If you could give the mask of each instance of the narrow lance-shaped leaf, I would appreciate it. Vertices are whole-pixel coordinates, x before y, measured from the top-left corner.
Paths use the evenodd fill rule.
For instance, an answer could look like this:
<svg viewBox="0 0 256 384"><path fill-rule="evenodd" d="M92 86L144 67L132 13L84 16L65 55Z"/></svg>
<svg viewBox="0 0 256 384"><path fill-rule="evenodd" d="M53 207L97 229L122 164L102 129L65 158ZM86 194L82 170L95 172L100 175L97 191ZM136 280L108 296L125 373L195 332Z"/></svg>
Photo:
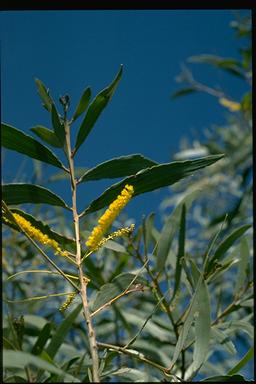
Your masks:
<svg viewBox="0 0 256 384"><path fill-rule="evenodd" d="M185 256L185 243L186 223L186 205L184 204L183 203L182 208L180 222L180 227L178 245L178 252L176 261L175 278L174 290L173 295L173 300L179 288L182 270L181 258Z"/></svg>
<svg viewBox="0 0 256 384"><path fill-rule="evenodd" d="M213 55L203 54L201 55L196 56L192 56L187 60L190 62L204 63L209 64L221 69L225 70L234 75L244 78L245 76L242 69L239 61L232 58L225 58Z"/></svg>
<svg viewBox="0 0 256 384"><path fill-rule="evenodd" d="M89 134L98 118L110 100L121 78L122 72L122 65L116 77L112 83L106 88L99 93L94 99L90 105L88 109L84 119L80 127L77 137L75 146L74 153L78 150Z"/></svg>
<svg viewBox="0 0 256 384"><path fill-rule="evenodd" d="M59 326L56 331L52 337L51 341L46 350L48 354L51 358L55 358L54 357L64 341L67 334L71 327L72 327L82 308L82 304L79 304L64 320Z"/></svg>
<svg viewBox="0 0 256 384"><path fill-rule="evenodd" d="M51 130L43 126L38 126L40 125L33 127L30 130L32 131L39 137L44 141L49 144L53 146L58 148L62 147L62 145L59 140L55 133Z"/></svg>
<svg viewBox="0 0 256 384"><path fill-rule="evenodd" d="M112 300L112 299L116 297L126 290L131 284L131 282L133 287L136 284L141 284L145 285L147 284L145 280L141 277L134 274L128 273L124 273L115 277L111 283L104 284L98 292L92 304L92 311L96 311L96 310Z"/></svg>
<svg viewBox="0 0 256 384"><path fill-rule="evenodd" d="M54 104L52 104L52 108L51 113L52 123L54 130L55 134L59 140L62 145L63 146L65 142L65 131L64 126L61 122L58 113Z"/></svg>
<svg viewBox="0 0 256 384"><path fill-rule="evenodd" d="M45 163L48 163L62 169L66 170L66 169L59 159L46 147L32 137L13 127L7 124L2 123L1 128L2 126L1 132L2 146L8 149L16 151L35 159L39 160Z"/></svg>
<svg viewBox="0 0 256 384"><path fill-rule="evenodd" d="M218 376L214 376L207 378L203 380L200 381L203 382L212 382L217 383L222 382L226 383L228 382L232 383L237 382L241 383L242 382L249 382L241 375L220 375ZM252 380L251 382L253 382Z"/></svg>
<svg viewBox="0 0 256 384"><path fill-rule="evenodd" d="M183 204L185 204L187 209L189 209L193 201L199 194L201 190L195 190L184 197L174 209L167 219L162 230L156 247L154 253L156 256L156 270L158 273L161 272L165 265L171 245L179 226L182 209Z"/></svg>
<svg viewBox="0 0 256 384"><path fill-rule="evenodd" d="M235 288L235 294L239 294L240 291L246 279L246 277L249 265L248 266L250 250L249 249L248 243L245 237L241 239L240 250L240 258L238 266L238 271Z"/></svg>
<svg viewBox="0 0 256 384"><path fill-rule="evenodd" d="M210 165L221 159L225 155L214 155L192 160L180 161L153 166L149 168L140 171L136 174L128 177L124 179L120 182L113 185L109 188L97 199L90 204L81 215L87 214L98 210L110 204L114 200L124 187L127 184L133 185L134 189L134 196L149 192L162 187L173 184L182 179L190 175L195 171Z"/></svg>
<svg viewBox="0 0 256 384"><path fill-rule="evenodd" d="M90 100L91 94L91 90L89 87L85 89L77 107L73 116L72 120L75 121L87 108Z"/></svg>
<svg viewBox="0 0 256 384"><path fill-rule="evenodd" d="M195 90L197 89L190 87L186 87L188 88L183 88L178 90L173 93L172 92L171 98L174 99L179 98L177 97L184 96L190 94L197 91Z"/></svg>
<svg viewBox="0 0 256 384"><path fill-rule="evenodd" d="M39 355L42 351L45 345L50 337L52 327L51 323L46 323L42 330L41 330L37 339L33 347L31 352L35 355Z"/></svg>
<svg viewBox="0 0 256 384"><path fill-rule="evenodd" d="M45 86L41 80L37 79L35 79L36 87L37 85L38 92L43 104L44 108L47 109L50 113L52 107L53 101L50 95L49 94L49 90L47 90Z"/></svg>
<svg viewBox="0 0 256 384"><path fill-rule="evenodd" d="M140 154L132 154L134 155L123 156L109 160L100 164L93 168L88 170L79 180L79 182L83 182L93 180L98 180L106 178L116 178L134 174L141 170L157 164L156 162L150 159L146 158Z"/></svg>
<svg viewBox="0 0 256 384"><path fill-rule="evenodd" d="M47 235L52 239L56 240L57 242L63 246L75 244L75 239L69 238L58 233L51 229L48 225L37 219L30 214L26 213L19 209L15 209L13 208L9 210L13 213L16 213L23 217L31 223L35 228L39 229L42 233ZM16 225L9 222L10 221L6 222L3 220L4 223L9 226L18 231L20 231L19 227Z"/></svg>
<svg viewBox="0 0 256 384"><path fill-rule="evenodd" d="M175 348L173 357L170 368L172 369L177 360L178 359L188 335L188 333L192 325L193 319L198 306L198 297L199 297L203 279L202 275L200 275L194 294L187 309L184 323L180 331L178 340Z"/></svg>
<svg viewBox="0 0 256 384"><path fill-rule="evenodd" d="M203 280L198 294L195 317L195 342L193 356L193 361L191 365L187 370L186 374L189 379L193 378L206 360L207 355L209 347L211 326L211 314L210 301L208 289L207 284L205 280Z"/></svg>
<svg viewBox="0 0 256 384"><path fill-rule="evenodd" d="M243 357L233 368L228 371L228 375L233 375L239 372L249 361L253 359L254 353L254 349L252 346Z"/></svg>
<svg viewBox="0 0 256 384"><path fill-rule="evenodd" d="M18 368L23 370L26 365L30 364L38 368L42 368L47 371L53 373L60 375L64 379L69 382L80 382L75 377L65 372L51 363L41 358L25 352L19 351L3 350L3 368Z"/></svg>
<svg viewBox="0 0 256 384"><path fill-rule="evenodd" d="M70 209L62 199L58 196L49 190L43 187L37 185L29 184L4 184L2 187L2 192L3 198L7 205L19 204L28 203L42 203L51 205L56 206L60 206L65 208Z"/></svg>
<svg viewBox="0 0 256 384"><path fill-rule="evenodd" d="M214 255L212 257L209 261L206 271L209 273L214 265L214 263L223 258L226 251L232 246L234 242L246 232L251 226L250 224L246 224L234 230L229 236L225 238L217 248L215 251Z"/></svg>

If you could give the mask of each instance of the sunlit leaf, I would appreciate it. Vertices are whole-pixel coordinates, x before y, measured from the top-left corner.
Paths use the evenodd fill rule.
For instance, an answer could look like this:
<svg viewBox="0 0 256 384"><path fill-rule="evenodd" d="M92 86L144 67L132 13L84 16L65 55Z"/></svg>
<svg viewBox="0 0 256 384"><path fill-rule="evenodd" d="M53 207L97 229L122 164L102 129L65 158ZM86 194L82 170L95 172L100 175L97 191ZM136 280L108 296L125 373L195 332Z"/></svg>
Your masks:
<svg viewBox="0 0 256 384"><path fill-rule="evenodd" d="M122 72L122 65L116 77L112 83L106 88L99 93L94 99L89 106L87 112L83 121L80 127L76 140L75 148L74 153L78 150L89 134L101 113L107 105L113 95L116 88L121 78Z"/></svg>
<svg viewBox="0 0 256 384"><path fill-rule="evenodd" d="M184 161L178 161L154 166L140 171L134 175L126 178L120 182L113 185L109 188L98 198L89 205L81 215L87 214L99 210L112 202L127 184L133 185L134 189L134 196L149 192L162 187L173 184L182 179L190 175L197 170L210 165L221 159L224 155L214 155L203 158Z"/></svg>
<svg viewBox="0 0 256 384"><path fill-rule="evenodd" d="M211 271L211 270L214 265L214 263L218 261L223 258L227 250L232 246L234 242L246 232L251 226L251 224L246 224L236 229L228 236L221 242L215 251L214 254L209 261L207 268L207 272Z"/></svg>
<svg viewBox="0 0 256 384"><path fill-rule="evenodd" d="M72 382L80 382L75 377L67 373L66 373L56 366L38 357L31 354L25 352L19 351L3 350L3 368L19 368L23 369L26 365L30 364L38 368L43 369L49 372L55 373Z"/></svg>
<svg viewBox="0 0 256 384"><path fill-rule="evenodd" d="M195 190L184 197L175 208L172 212L167 219L159 237L156 249L153 251L156 256L156 269L159 273L163 268L167 259L168 255L173 239L175 235L178 230L179 225L182 211L182 207L184 203L188 211L193 201L199 194L201 190Z"/></svg>
<svg viewBox="0 0 256 384"><path fill-rule="evenodd" d="M116 178L134 174L142 169L147 168L153 166L157 164L156 162L146 158L139 154L133 154L135 155L130 155L112 159L102 163L93 168L88 170L80 179L79 182L84 182L92 180L98 180L108 178Z"/></svg>
<svg viewBox="0 0 256 384"><path fill-rule="evenodd" d="M243 376L239 375L221 375L217 376L213 376L200 381L201 382L212 382L216 383L221 382L246 382L249 380L246 380Z"/></svg>
<svg viewBox="0 0 256 384"><path fill-rule="evenodd" d="M73 116L72 120L74 121L86 110L90 100L91 94L91 90L89 87L85 89L77 107Z"/></svg>
<svg viewBox="0 0 256 384"><path fill-rule="evenodd" d="M248 243L245 237L241 239L240 250L240 260L238 266L238 270L235 287L235 294L239 294L239 293L243 286L246 279L247 273L249 266L248 264L249 260L250 251L249 248Z"/></svg>
<svg viewBox="0 0 256 384"><path fill-rule="evenodd" d="M49 89L48 91L42 81L36 78L35 81L38 91L40 97L42 101L44 108L51 112L51 108L52 108L53 101L50 95L49 94Z"/></svg>
<svg viewBox="0 0 256 384"><path fill-rule="evenodd" d="M93 312L112 300L114 298L119 295L127 289L128 287L132 289L136 284L140 284L145 285L146 283L144 279L139 276L136 277L136 275L128 273L125 273L115 277L111 283L108 283L102 286L100 290L97 294L92 304L92 310Z"/></svg>
<svg viewBox="0 0 256 384"><path fill-rule="evenodd" d="M249 361L253 359L254 353L254 349L252 346L243 357L233 368L228 371L228 375L233 375L239 372Z"/></svg>

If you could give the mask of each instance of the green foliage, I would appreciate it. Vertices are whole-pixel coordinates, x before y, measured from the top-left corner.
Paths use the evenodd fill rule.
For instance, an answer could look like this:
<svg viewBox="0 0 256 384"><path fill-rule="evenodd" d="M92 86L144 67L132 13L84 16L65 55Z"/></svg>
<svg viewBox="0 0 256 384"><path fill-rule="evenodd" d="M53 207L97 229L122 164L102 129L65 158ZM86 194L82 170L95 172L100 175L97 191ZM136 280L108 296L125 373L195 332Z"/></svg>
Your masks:
<svg viewBox="0 0 256 384"><path fill-rule="evenodd" d="M46 147L36 140L30 136L15 128L7 124L1 124L1 132L2 146L8 149L16 151L26 155L30 157L55 166L59 168L65 168L59 159Z"/></svg>
<svg viewBox="0 0 256 384"><path fill-rule="evenodd" d="M83 144L113 95L122 75L122 66L115 79L91 101L91 88L85 89L72 117L68 121L69 95L60 98L64 113L59 115L54 101L42 81L35 79L39 95L49 115L54 130L38 125L31 129L38 137L66 156L67 164L63 165L56 155L38 141L7 124L2 124L3 147L63 169L44 182L40 178L40 172L35 172L35 180L25 183L4 184L2 212L4 245L3 250L3 262L4 320L3 325L4 365L4 382L95 382L95 367L101 381L142 382L188 382L200 380L204 382L248 382L243 371L253 357L252 300L253 296L251 256L252 252L251 169L251 91L245 94L228 124L209 135L207 142L193 147L183 147L170 163L160 164L139 154L112 158L90 169L74 167L76 152ZM161 205L163 209L163 223L160 229L155 226L153 212L142 220L133 233L111 237L95 252L85 247L90 231L98 222L101 212L96 212L113 202L127 184L134 186L134 196L175 184L172 188L174 195L165 198ZM212 65L240 76L246 81L250 80L249 51L249 46L242 51L242 61L207 55L197 56L190 60ZM119 178L124 178L108 188L81 212L76 211L76 190L80 182ZM67 252L67 256L54 255L35 239L25 235L15 220L14 213L18 213L39 231L58 243ZM71 207L51 190L51 183L61 181L69 182L73 200ZM207 89L195 80L190 70L186 69L181 78L189 83L187 88L177 93L175 97ZM83 119L77 133L75 145L70 142L70 126L84 113ZM114 227L123 228L131 225L131 219L121 215L115 219ZM243 27L239 24L234 25L240 35L248 36L247 23ZM239 340L246 347L247 353L239 357ZM223 91L213 90L212 94L219 99L226 97ZM74 228L70 223L68 213L73 212ZM226 104L228 108L237 108L238 102ZM25 211L23 204L29 204L30 213ZM99 366L95 360L95 349L99 357ZM45 269L45 261L51 265L50 270ZM172 211L167 214L164 210L171 207ZM74 301L62 301L70 298L71 293ZM68 303L65 311L58 311Z"/></svg>

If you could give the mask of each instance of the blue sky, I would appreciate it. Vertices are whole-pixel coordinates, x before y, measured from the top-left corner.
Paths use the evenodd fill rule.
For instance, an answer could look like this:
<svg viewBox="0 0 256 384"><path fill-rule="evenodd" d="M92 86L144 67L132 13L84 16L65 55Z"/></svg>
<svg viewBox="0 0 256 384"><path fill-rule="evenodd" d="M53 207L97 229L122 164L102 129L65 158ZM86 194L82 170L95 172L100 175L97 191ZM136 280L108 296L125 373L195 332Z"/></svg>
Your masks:
<svg viewBox="0 0 256 384"><path fill-rule="evenodd" d="M89 11L17 11L1 12L2 68L2 120L26 132L37 123L50 127L50 119L46 110L42 108L34 82L35 77L41 79L50 90L52 96L58 101L59 96L68 93L71 97L71 113L73 112L85 87L90 86L94 95L111 82L119 68L120 64L124 65L123 77L111 102L98 121L83 147L78 151L77 166L92 167L104 161L118 156L139 153L162 163L170 161L170 156L178 150L181 138L185 136L192 137L192 131L196 130L201 135L202 130L210 126L224 123L227 112L213 97L203 94L198 94L175 100L170 100L170 94L180 86L174 81L180 70L180 65L191 55L206 53L229 57L237 57L237 41L233 30L228 25L234 18L234 13L230 10L157 10ZM234 100L239 100L245 90L243 82L232 76L200 64L191 66L196 78L201 81L213 86L221 86ZM142 215L158 210L159 203L169 190L165 188L135 198L130 204L127 212L139 224ZM79 196L79 208L82 209L116 180L92 182L81 185ZM3 182L11 182L19 169L23 156L5 149L3 161ZM70 202L70 193L64 181L47 186ZM31 163L27 160L21 175L28 169L31 175ZM44 171L48 176L57 170L47 166ZM81 119L72 129L77 130Z"/></svg>

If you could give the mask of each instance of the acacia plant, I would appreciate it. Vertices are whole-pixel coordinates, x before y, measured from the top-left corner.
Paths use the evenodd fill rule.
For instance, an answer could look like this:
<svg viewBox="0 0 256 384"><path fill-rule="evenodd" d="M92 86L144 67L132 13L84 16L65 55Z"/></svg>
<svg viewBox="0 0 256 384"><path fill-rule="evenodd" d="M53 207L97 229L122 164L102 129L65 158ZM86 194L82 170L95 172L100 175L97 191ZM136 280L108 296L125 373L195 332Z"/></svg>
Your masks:
<svg viewBox="0 0 256 384"><path fill-rule="evenodd" d="M138 195L175 183L200 169L211 165L223 158L223 154L216 154L197 159L160 164L139 154L134 154L111 159L79 174L77 170L76 155L81 148L100 115L111 99L122 76L122 66L113 82L99 93L90 103L91 89L86 88L73 114L69 117L70 98L66 95L59 99L62 113L58 112L56 104L42 81L36 79L37 88L44 107L50 115L52 130L40 125L31 129L37 139L6 123L2 124L2 145L7 149L16 151L31 158L58 168L68 177L72 202L71 206L55 193L46 187L32 183L19 183L3 184L2 221L10 230L5 236L4 261L5 320L4 325L4 382L64 382L98 382L117 378L130 381L164 380L182 381L194 378L206 361L209 348L211 327L217 324L221 316L211 323L211 314L208 284L214 276L216 263L230 246L230 238L214 250L217 233L206 250L200 266L185 258L186 214L190 204L190 199L184 200L175 210L160 232L153 225L153 214L143 220L142 224L137 228L130 222L126 225L120 224L114 232L110 232L111 226L127 203ZM77 207L79 185L88 181L121 178L119 182L111 185L98 197L78 212ZM35 210L42 205L51 207L54 215L57 209L65 210L67 214L57 213L57 217L64 217L72 223L72 233L69 237L66 232L60 233L54 229L46 213ZM71 135L71 126L81 116L82 120L73 145ZM52 301L51 313L44 313L38 305L41 300ZM171 245L174 235L178 235L178 248L176 255L171 254ZM61 306L62 319L55 315L59 312L56 302L63 296L68 296ZM24 305L21 317L15 318L12 314L20 303ZM251 225L247 225L234 235L237 240ZM35 297L34 291L41 288L45 293ZM25 315L25 305L33 316ZM42 141L55 149L53 153ZM23 207L27 203L30 208L30 213ZM186 300L181 300L185 288ZM44 263L36 262L39 255ZM59 290L52 293L48 291L52 288ZM78 320L82 309L83 319ZM41 266L35 270L34 265Z"/></svg>

